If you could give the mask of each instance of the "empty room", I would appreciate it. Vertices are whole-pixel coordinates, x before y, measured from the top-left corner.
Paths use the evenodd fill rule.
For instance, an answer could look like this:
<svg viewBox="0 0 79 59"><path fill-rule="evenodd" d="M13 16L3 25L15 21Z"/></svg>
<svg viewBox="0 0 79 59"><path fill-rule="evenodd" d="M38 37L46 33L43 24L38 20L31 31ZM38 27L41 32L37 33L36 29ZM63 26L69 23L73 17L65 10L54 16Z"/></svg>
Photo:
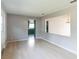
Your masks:
<svg viewBox="0 0 79 59"><path fill-rule="evenodd" d="M77 1L75 0L1 0L1 22L0 20L1 26L0 24L1 31L0 29L1 35L1 59L77 59Z"/></svg>

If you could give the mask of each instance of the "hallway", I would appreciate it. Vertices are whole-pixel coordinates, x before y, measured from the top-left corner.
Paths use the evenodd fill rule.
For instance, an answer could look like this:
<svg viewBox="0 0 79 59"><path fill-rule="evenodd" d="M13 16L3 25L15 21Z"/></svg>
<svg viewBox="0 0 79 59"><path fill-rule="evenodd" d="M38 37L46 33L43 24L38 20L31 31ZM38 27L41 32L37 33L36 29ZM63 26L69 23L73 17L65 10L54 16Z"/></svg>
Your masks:
<svg viewBox="0 0 79 59"><path fill-rule="evenodd" d="M77 0L1 0L1 20L0 24L1 42L1 59L77 59L77 42L78 42L77 39Z"/></svg>
<svg viewBox="0 0 79 59"><path fill-rule="evenodd" d="M33 37L28 40L24 41L10 42L7 46L2 57L2 59L76 59L76 56L68 52L67 51L60 48L56 46L49 43L48 42L41 39L39 39L33 40ZM31 42L32 45L30 45Z"/></svg>

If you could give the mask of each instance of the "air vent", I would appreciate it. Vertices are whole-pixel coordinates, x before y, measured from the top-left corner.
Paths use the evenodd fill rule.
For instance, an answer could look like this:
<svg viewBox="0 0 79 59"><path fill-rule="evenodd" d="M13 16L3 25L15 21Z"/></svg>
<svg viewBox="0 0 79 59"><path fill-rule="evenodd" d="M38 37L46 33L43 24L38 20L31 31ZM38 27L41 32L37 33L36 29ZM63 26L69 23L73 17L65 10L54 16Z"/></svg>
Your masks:
<svg viewBox="0 0 79 59"><path fill-rule="evenodd" d="M73 3L77 1L78 0L74 0L69 3Z"/></svg>

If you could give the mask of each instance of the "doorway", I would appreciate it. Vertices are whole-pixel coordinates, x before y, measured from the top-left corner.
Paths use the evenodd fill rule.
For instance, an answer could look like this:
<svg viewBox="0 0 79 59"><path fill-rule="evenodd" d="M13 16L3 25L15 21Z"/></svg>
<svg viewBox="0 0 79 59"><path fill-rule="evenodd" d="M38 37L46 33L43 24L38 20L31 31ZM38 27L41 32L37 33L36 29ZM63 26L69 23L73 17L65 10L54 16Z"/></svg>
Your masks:
<svg viewBox="0 0 79 59"><path fill-rule="evenodd" d="M29 47L33 47L35 45L35 41L36 31L36 20L31 19L29 20L28 21L28 43Z"/></svg>
<svg viewBox="0 0 79 59"><path fill-rule="evenodd" d="M36 34L35 32L37 31L35 31L36 29L36 21L32 19L31 19L29 20L28 21L28 36L34 36L35 38Z"/></svg>

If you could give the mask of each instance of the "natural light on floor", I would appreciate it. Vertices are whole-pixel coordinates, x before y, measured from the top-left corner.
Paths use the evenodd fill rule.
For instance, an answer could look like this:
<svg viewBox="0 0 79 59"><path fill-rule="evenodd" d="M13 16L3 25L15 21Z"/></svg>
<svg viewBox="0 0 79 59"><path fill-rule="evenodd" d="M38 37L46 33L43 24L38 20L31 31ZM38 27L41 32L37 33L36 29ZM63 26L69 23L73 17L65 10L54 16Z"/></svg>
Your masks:
<svg viewBox="0 0 79 59"><path fill-rule="evenodd" d="M35 45L35 41L34 36L29 36L28 42L28 46L31 47L33 47Z"/></svg>

